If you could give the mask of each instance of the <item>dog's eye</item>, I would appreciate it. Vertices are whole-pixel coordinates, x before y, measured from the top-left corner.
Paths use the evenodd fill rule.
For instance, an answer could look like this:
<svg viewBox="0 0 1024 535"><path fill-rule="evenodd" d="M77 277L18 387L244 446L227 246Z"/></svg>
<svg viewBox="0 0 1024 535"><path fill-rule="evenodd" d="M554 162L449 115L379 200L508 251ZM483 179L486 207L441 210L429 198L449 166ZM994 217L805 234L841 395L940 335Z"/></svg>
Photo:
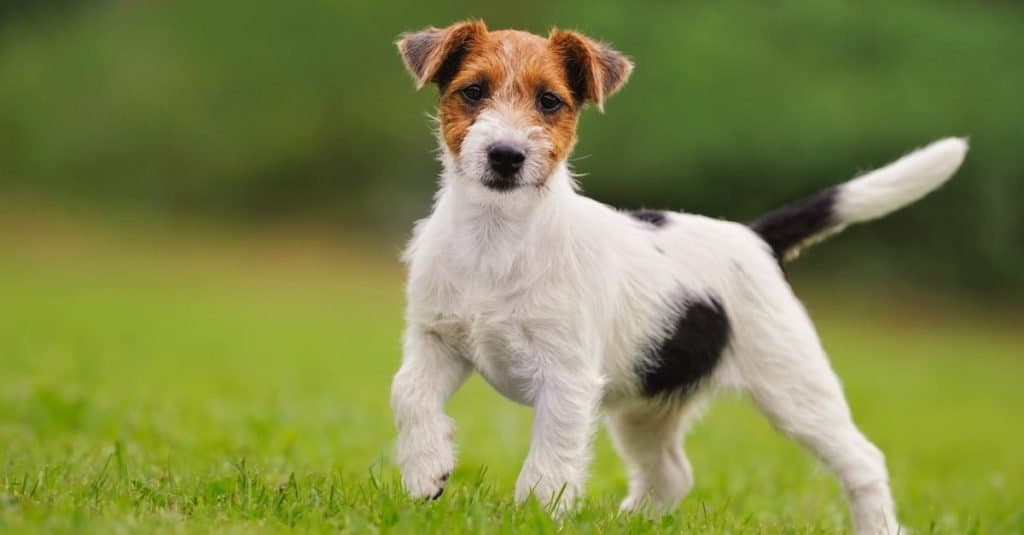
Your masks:
<svg viewBox="0 0 1024 535"><path fill-rule="evenodd" d="M474 103L480 101L483 97L484 92L482 87L478 84L472 84L462 89L461 92L462 96L468 101Z"/></svg>
<svg viewBox="0 0 1024 535"><path fill-rule="evenodd" d="M539 102L541 110L546 113L552 113L558 110L562 106L563 102L557 96L550 92L544 92L539 98Z"/></svg>

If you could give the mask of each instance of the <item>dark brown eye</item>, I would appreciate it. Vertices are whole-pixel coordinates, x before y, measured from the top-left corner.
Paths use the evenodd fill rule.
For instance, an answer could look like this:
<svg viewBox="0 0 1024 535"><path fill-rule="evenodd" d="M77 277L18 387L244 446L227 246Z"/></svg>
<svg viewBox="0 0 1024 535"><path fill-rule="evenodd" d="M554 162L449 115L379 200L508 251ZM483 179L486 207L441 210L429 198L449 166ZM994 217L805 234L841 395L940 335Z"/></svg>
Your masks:
<svg viewBox="0 0 1024 535"><path fill-rule="evenodd" d="M472 84L462 89L461 92L462 96L469 102L474 103L479 102L483 97L484 92L482 87L478 84Z"/></svg>
<svg viewBox="0 0 1024 535"><path fill-rule="evenodd" d="M539 98L539 102L541 110L546 113L552 113L558 110L562 106L563 102L557 96L550 92L544 92Z"/></svg>

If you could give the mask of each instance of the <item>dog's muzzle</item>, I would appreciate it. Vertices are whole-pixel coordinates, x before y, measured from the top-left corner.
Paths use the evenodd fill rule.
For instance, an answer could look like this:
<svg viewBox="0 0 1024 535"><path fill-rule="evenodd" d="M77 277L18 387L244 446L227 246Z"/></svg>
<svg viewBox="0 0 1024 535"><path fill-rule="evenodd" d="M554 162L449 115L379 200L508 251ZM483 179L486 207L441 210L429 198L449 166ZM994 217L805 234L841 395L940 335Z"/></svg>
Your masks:
<svg viewBox="0 0 1024 535"><path fill-rule="evenodd" d="M488 162L491 172L484 180L484 185L490 188L503 191L515 188L518 184L518 176L526 158L525 150L514 143L494 143L487 150Z"/></svg>

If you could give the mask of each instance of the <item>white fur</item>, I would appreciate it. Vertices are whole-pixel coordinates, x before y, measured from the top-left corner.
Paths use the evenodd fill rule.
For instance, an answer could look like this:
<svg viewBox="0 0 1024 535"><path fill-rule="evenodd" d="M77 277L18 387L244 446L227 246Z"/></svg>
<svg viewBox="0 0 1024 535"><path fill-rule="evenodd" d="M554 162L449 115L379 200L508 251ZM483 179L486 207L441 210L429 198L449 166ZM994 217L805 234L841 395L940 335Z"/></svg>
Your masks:
<svg viewBox="0 0 1024 535"><path fill-rule="evenodd" d="M863 175L842 185L837 212L843 224L862 222L882 217L897 209L915 202L947 181L961 165L968 149L967 140L959 138L946 138L912 153L882 168Z"/></svg>
<svg viewBox="0 0 1024 535"><path fill-rule="evenodd" d="M565 163L559 163L543 185L529 185L502 194L481 186L481 171L445 152L443 181L431 216L417 224L405 257L409 269L404 360L392 387L392 402L399 430L398 461L408 493L417 498L438 495L456 462L451 423L442 406L473 369L505 397L535 408L533 439L514 493L519 502L532 493L545 501L561 494L558 511L568 509L584 488L591 438L603 407L616 445L630 469L630 489L622 508L634 509L647 502L669 510L693 487L693 473L681 446L684 429L696 418L709 393L722 388L743 390L778 428L809 449L836 474L849 500L857 533L895 533L898 528L883 455L855 427L840 386L806 312L792 292L768 246L745 225L681 213L669 214L670 222L659 230L577 193ZM636 368L650 341L662 336L686 299L715 295L729 316L733 336L717 368L699 392L670 402L642 397ZM841 214L847 223L876 217L918 198L954 171L966 148L960 140L946 140L841 187ZM497 118L467 137L471 155L503 129Z"/></svg>

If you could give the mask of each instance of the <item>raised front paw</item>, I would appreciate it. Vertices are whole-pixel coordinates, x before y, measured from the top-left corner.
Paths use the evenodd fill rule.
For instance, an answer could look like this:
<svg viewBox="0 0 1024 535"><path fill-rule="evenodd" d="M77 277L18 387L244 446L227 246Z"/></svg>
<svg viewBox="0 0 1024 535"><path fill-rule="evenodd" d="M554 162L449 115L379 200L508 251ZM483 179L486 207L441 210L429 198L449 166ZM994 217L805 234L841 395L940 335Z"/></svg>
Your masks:
<svg viewBox="0 0 1024 535"><path fill-rule="evenodd" d="M451 426L447 425L444 429L422 430L417 433L410 433L400 436L398 447L398 461L404 487L409 496L414 499L436 499L440 497L455 465L455 449L451 439Z"/></svg>

